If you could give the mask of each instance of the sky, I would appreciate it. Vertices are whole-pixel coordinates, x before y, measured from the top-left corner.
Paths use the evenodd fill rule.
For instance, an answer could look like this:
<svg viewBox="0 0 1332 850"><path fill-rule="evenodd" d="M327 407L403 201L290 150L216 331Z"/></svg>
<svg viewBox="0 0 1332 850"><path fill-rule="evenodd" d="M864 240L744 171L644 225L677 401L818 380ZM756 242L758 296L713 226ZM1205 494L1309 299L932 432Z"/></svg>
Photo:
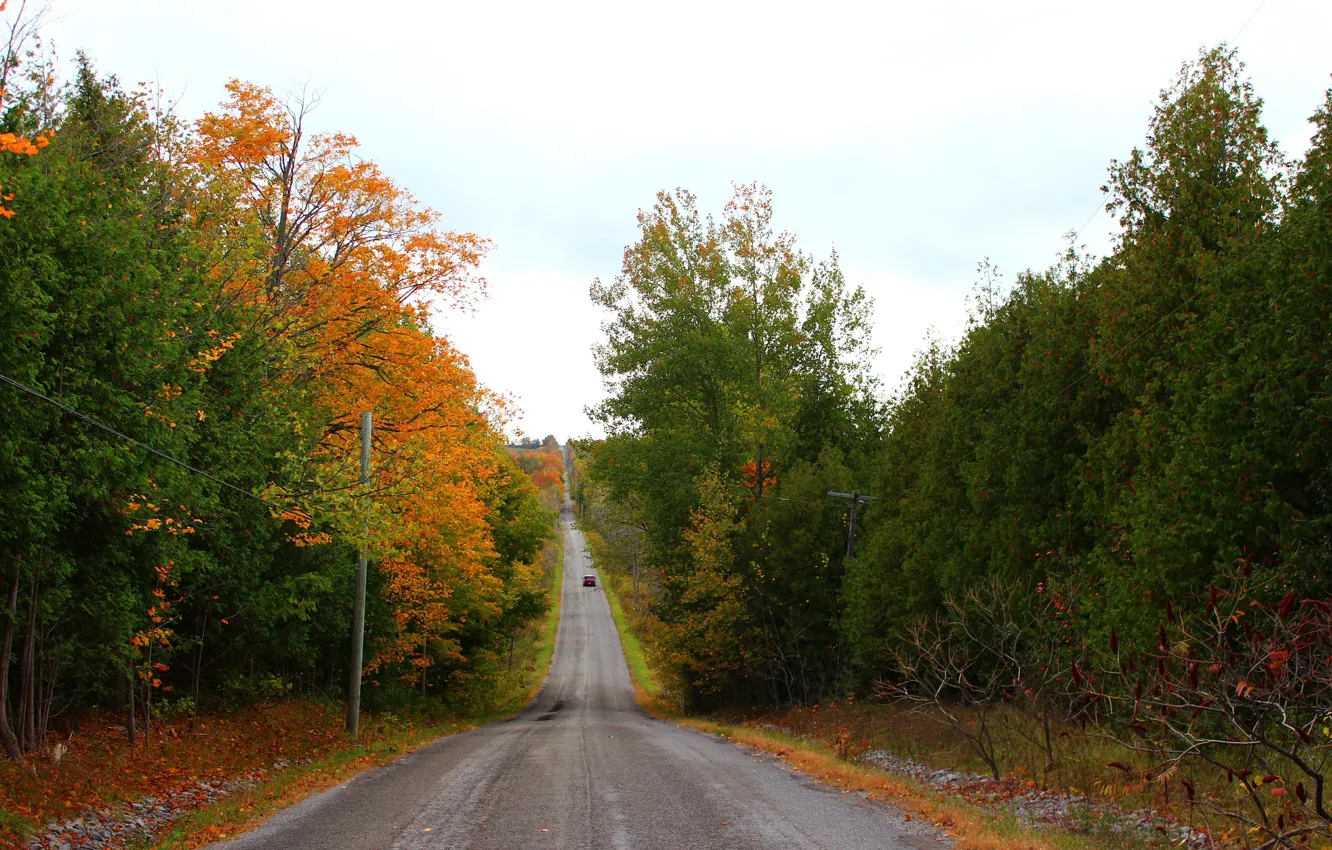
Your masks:
<svg viewBox="0 0 1332 850"><path fill-rule="evenodd" d="M125 83L152 82L177 101L180 115L195 119L222 101L226 81L237 77L285 92L320 91L313 128L353 133L365 155L442 216L447 228L481 233L496 243L483 268L490 295L471 312L440 312L435 327L467 355L482 382L515 402L511 434L599 437L601 430L584 412L605 394L591 353L605 316L588 299L589 284L617 275L624 247L636 239L635 217L662 189L689 188L704 210L719 213L734 183L762 182L773 190L777 224L818 259L835 249L850 282L862 284L876 303L875 369L889 390L897 385L929 332L954 341L962 330L978 263L989 258L1005 277L1050 265L1075 231L1090 253L1107 252L1115 225L1101 207L1107 165L1143 144L1154 103L1185 61L1223 40L1236 45L1265 108L1267 128L1290 157L1307 149L1311 116L1332 83L1332 4L1324 0L1119 0L1114 3L1026 2L762 2L584 3L249 0L54 0L44 34L67 59L80 49Z"/></svg>

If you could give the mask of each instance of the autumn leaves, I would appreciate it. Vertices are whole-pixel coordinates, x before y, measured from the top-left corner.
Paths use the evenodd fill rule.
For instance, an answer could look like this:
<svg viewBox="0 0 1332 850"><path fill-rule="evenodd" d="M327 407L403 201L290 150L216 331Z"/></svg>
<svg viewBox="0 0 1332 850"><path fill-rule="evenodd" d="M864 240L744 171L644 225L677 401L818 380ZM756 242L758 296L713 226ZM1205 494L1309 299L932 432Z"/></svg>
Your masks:
<svg viewBox="0 0 1332 850"><path fill-rule="evenodd" d="M12 754L40 747L50 723L97 705L123 710L130 736L161 703L216 704L227 682L280 680L284 692L335 695L345 678L354 552L364 546L372 561L366 639L371 708L411 690L453 701L486 686L515 630L541 614L540 570L529 569L550 533L554 514L539 507L537 489L503 449L504 402L479 384L463 355L431 329L431 311L463 307L485 291L478 268L490 242L452 229L360 152L350 134L311 131L309 103L284 101L267 88L233 81L220 107L192 123L163 111L146 91L126 91L80 56L73 81L24 72L7 95L0 183L14 194L0 246L0 372L88 417L82 420L8 390L0 398L0 500L17 507L0 531L0 577L10 602L0 641L16 647L17 662L0 670L0 736ZM369 487L359 482L356 424L362 411L372 411L376 427ZM18 715L22 729L16 740L2 720Z"/></svg>
<svg viewBox="0 0 1332 850"><path fill-rule="evenodd" d="M201 119L190 156L209 191L200 194L195 218L212 236L210 267L221 295L247 314L251 344L265 347L274 392L303 395L321 415L321 428L307 457L297 459L301 475L319 477L319 488L275 487L272 495L311 502L310 510L329 517L343 537L358 535L358 519L370 516L368 545L384 578L379 598L388 606L392 630L372 646L370 673L396 670L414 680L438 653L465 660L451 639L463 609L474 616L498 615L501 584L489 571L497 557L489 517L496 481L512 478L515 472L496 444L503 403L478 385L463 356L429 329L430 309L464 304L484 291L477 268L490 243L479 236L440 229L438 213L423 207L373 163L357 157L357 140L343 133L309 133L307 103L281 104L269 89L233 81L222 109ZM376 419L371 508L358 500L353 465L356 415L373 410ZM237 233L263 251L239 254L233 250ZM470 587L471 608L450 601L464 583Z"/></svg>

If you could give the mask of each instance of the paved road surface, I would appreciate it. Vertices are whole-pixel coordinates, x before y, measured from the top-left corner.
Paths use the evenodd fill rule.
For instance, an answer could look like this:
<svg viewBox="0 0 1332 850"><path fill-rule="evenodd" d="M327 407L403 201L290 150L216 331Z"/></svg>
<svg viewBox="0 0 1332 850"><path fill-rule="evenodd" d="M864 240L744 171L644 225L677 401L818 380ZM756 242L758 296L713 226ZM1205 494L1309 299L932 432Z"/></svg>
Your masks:
<svg viewBox="0 0 1332 850"><path fill-rule="evenodd" d="M812 784L775 763L720 740L649 718L638 711L608 605L602 591L581 588L581 575L591 571L581 534L572 527L567 506L564 514L565 566L562 617L549 678L534 704L510 720L441 740L279 813L260 828L224 845L232 850L414 850L418 848L667 848L671 850L737 848L817 848L894 850L946 846L914 833L889 809Z"/></svg>

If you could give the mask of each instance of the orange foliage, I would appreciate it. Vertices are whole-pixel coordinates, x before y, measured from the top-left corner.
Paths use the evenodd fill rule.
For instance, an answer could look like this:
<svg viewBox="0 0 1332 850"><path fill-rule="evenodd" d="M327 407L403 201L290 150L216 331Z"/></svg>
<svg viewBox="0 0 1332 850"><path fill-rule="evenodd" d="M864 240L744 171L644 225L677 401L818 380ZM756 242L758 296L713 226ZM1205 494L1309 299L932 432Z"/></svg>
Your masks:
<svg viewBox="0 0 1332 850"><path fill-rule="evenodd" d="M563 488L563 456L558 449L545 445L534 448L509 448L509 453L523 470L527 473L534 484L541 490L550 487Z"/></svg>
<svg viewBox="0 0 1332 850"><path fill-rule="evenodd" d="M33 140L7 132L0 134L0 153L10 153L27 156L32 156L38 154L40 148L46 147L50 142L46 135L39 135ZM12 218L14 211L0 203L0 217ZM11 194L0 194L0 201L10 201L15 197ZM3 108L4 92L0 88L0 108ZM0 2L0 12L5 6Z"/></svg>
<svg viewBox="0 0 1332 850"><path fill-rule="evenodd" d="M756 463L751 461L741 465L742 481L747 488L752 489L756 486ZM771 464L766 458L763 462L763 479L762 484L765 489L776 486L776 478L771 469Z"/></svg>
<svg viewBox="0 0 1332 850"><path fill-rule="evenodd" d="M33 140L7 132L0 134L0 153L11 153L26 156L33 156L49 144L49 134L38 134ZM3 202L13 200L13 194L3 194L3 187L0 187L0 217L7 219L13 217L14 211L5 207ZM5 90L0 86L0 111L4 109ZM0 13L6 10L7 0L0 0ZM9 57L0 57L7 61Z"/></svg>
<svg viewBox="0 0 1332 850"><path fill-rule="evenodd" d="M154 723L151 741L130 748L117 718L109 715L84 718L82 731L63 742L59 762L32 753L20 762L0 761L0 809L19 815L39 826L56 817L69 817L85 808L187 789L198 779L227 779L271 766L275 760L316 757L352 746L343 733L341 712L310 704L293 702L234 714L200 716L191 733L189 718Z"/></svg>
<svg viewBox="0 0 1332 850"><path fill-rule="evenodd" d="M304 392L327 417L314 460L301 475L318 483L299 495L346 538L360 538L362 522L369 524L364 540L385 580L383 595L393 607L398 636L370 650L367 673L402 661L424 666L429 645L444 641L458 625L453 596L466 584L473 609L486 610L501 588L488 571L495 557L487 521L486 485L498 472L494 447L504 411L502 401L479 386L464 356L429 330L431 308L465 306L485 288L476 270L490 243L478 235L441 230L437 213L424 207L370 162L356 157L357 140L341 133L308 134L305 108L280 103L269 89L233 80L222 109L201 119L190 154L202 188L193 200L196 225L214 247L209 266L223 304L243 311L251 320L233 345L260 345L272 360L273 392ZM373 411L374 457L369 504L358 498L358 422L361 411ZM324 538L302 534L296 542L312 546Z"/></svg>

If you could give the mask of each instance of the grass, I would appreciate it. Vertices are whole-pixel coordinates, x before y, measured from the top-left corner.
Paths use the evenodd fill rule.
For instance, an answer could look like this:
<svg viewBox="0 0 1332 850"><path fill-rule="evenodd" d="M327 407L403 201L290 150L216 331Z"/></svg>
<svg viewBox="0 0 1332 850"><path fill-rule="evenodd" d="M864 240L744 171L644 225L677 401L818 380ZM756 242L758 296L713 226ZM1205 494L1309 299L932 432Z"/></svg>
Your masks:
<svg viewBox="0 0 1332 850"><path fill-rule="evenodd" d="M523 666L539 673L525 692L521 704L513 708L520 708L536 696L543 682L553 654L561 609L564 566L564 555L563 536L562 532L555 535L552 585L548 592L549 607L545 619L534 629L529 630L529 642L526 648L526 655L530 660Z"/></svg>
<svg viewBox="0 0 1332 850"><path fill-rule="evenodd" d="M625 658L636 690L640 689L650 698L654 700L660 699L662 695L659 679L652 670L647 661L642 642L629 626L619 594L624 589L615 587L621 578L610 571L603 571L602 583L620 639Z"/></svg>
<svg viewBox="0 0 1332 850"><path fill-rule="evenodd" d="M989 768L978 758L965 739L953 729L922 712L891 704L858 702L853 698L806 706L796 706L764 713L762 720L814 739L829 739L843 728L863 749L880 748L896 756L967 773L989 774ZM1033 781L1042 788L1079 793L1099 793L1111 777L1105 765L1111 761L1132 761L1135 757L1117 745L1082 734L1076 726L1057 725L1052 729L1055 763L1053 771L1045 771L1046 756L1039 727L1025 713L1005 706L993 710L989 721L994 732L1001 770L1005 776ZM1137 802L1146 806L1151 799L1142 799Z"/></svg>
<svg viewBox="0 0 1332 850"><path fill-rule="evenodd" d="M905 820L922 820L933 825L954 841L954 850L1138 850L1164 845L1122 834L1086 835L1031 828L1011 817L995 815L958 798L912 780L842 759L833 749L788 735L697 717L674 717L681 725L777 756L785 761L791 768L844 793L863 793L868 799L890 804L902 812Z"/></svg>
<svg viewBox="0 0 1332 850"><path fill-rule="evenodd" d="M1200 799L1225 802L1235 794L1235 786L1227 786L1224 774L1209 773L1197 764L1187 765L1165 782L1150 779L1144 770L1148 757L1089 729L1090 734L1069 723L1053 726L1054 767L1046 772L1046 755L1039 727L1027 714L1008 706L994 709L991 718L1003 777L1054 792L1086 796L1130 810L1150 808L1193 826L1210 826L1218 836L1234 830L1234 824L1224 818L1209 817L1207 808L1187 806L1181 779L1190 778ZM806 740L837 742L842 752L855 756L869 749L880 749L898 757L909 758L936 768L988 775L989 771L958 732L906 707L873 703L865 704L850 699L809 706L797 706L733 720L746 725L776 726ZM1135 768L1128 770L1112 767L1112 763Z"/></svg>
<svg viewBox="0 0 1332 850"><path fill-rule="evenodd" d="M295 765L268 775L251 788L234 792L219 802L183 816L152 842L139 846L155 850L188 850L235 836L257 825L274 812L342 782L365 770L393 760L438 738L474 727L485 720L419 726L394 719L387 723L369 718L367 735L359 745L353 744L303 765Z"/></svg>

